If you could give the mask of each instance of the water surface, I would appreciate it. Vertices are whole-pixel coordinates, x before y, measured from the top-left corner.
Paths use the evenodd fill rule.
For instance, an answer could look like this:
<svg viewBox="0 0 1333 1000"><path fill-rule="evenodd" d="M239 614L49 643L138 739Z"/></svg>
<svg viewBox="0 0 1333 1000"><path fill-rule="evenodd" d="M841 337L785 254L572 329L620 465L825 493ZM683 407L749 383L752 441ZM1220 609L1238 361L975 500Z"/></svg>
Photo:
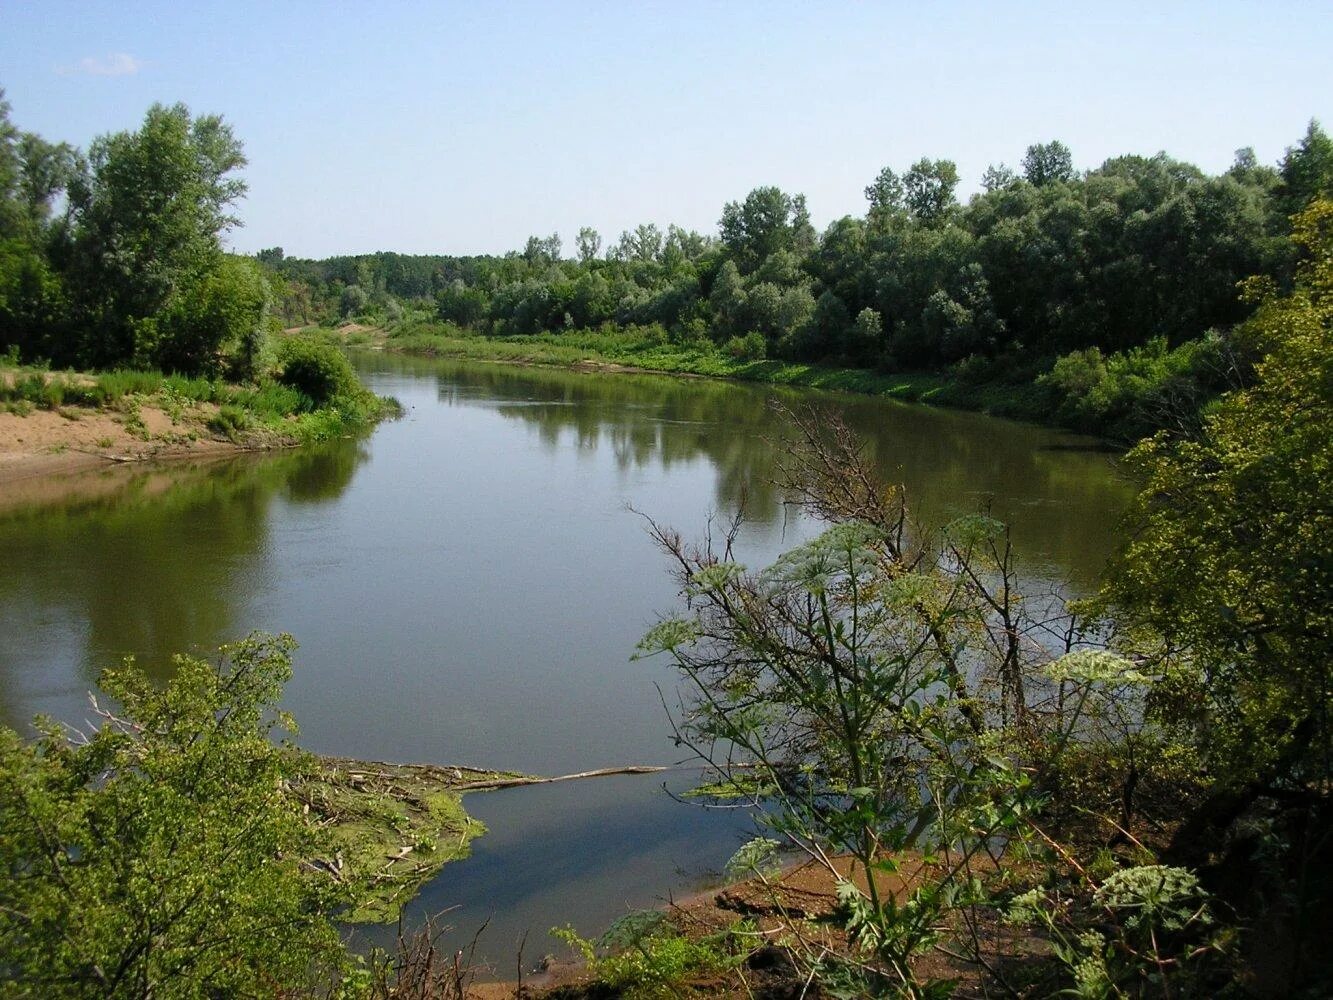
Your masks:
<svg viewBox="0 0 1333 1000"><path fill-rule="evenodd" d="M666 564L632 507L692 535L745 502L741 559L759 566L816 530L784 507L771 482L782 433L770 401L836 407L859 432L884 476L905 484L917 515L934 523L985 506L1010 522L1029 577L1088 589L1113 543L1114 522L1130 494L1109 457L1053 432L982 417L872 400L667 377L590 374L368 355L357 360L372 388L399 397L407 414L364 440L166 471L124 472L62 502L0 512L0 721L22 727L37 711L77 722L99 669L130 654L163 675L175 650L208 649L255 628L292 632L302 644L285 700L311 750L374 759L462 763L543 773L678 760L659 697L675 680L665 664L628 661L638 637L676 601ZM468 808L492 827L466 862L448 866L411 907L414 914L457 906L449 918L464 936L492 916L482 951L507 970L524 930L534 957L554 947L544 931L566 921L590 931L634 907L690 889L720 867L746 833L745 817L675 803L657 778L629 777L469 796Z"/></svg>

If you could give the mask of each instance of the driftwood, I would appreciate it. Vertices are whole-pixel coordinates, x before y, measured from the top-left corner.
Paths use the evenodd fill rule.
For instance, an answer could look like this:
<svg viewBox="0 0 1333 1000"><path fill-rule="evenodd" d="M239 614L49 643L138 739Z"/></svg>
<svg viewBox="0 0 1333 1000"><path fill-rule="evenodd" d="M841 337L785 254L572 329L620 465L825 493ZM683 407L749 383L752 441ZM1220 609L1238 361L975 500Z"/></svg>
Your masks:
<svg viewBox="0 0 1333 1000"><path fill-rule="evenodd" d="M618 775L657 773L673 769L669 766L629 766L598 769L551 777L525 776L493 778L458 784L453 787L455 791L487 790L550 783Z"/></svg>

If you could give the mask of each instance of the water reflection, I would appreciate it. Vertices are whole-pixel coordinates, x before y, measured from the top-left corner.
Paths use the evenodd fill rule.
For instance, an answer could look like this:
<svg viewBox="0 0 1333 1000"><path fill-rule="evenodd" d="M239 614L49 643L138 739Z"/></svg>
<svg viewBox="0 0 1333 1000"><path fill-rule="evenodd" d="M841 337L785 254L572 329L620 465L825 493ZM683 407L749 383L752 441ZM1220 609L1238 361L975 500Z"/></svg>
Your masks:
<svg viewBox="0 0 1333 1000"><path fill-rule="evenodd" d="M486 396L500 415L530 427L547 449L608 450L619 469L650 467L663 470L705 459L716 471L714 507L731 512L743 501L749 520L771 526L784 518L783 498L773 486L789 431L773 404L834 410L860 435L869 457L886 482L905 484L917 520L934 525L985 506L1011 525L1019 554L1048 577L1065 579L1081 590L1091 588L1112 545L1115 521L1133 493L1113 457L1088 440L1009 421L867 397L653 375L610 376L561 370L369 355L361 360L373 372L434 376L441 403L475 405L475 392Z"/></svg>
<svg viewBox="0 0 1333 1000"><path fill-rule="evenodd" d="M265 574L271 509L276 501L320 505L342 494L368 453L365 443L338 443L278 456L244 456L230 461L141 469L121 469L64 482L65 496L59 500L0 512L0 636L0 719L10 726L24 726L36 711L49 711L90 689L100 669L132 654L160 676L174 653L195 648L210 648L250 630L244 611L247 598Z"/></svg>

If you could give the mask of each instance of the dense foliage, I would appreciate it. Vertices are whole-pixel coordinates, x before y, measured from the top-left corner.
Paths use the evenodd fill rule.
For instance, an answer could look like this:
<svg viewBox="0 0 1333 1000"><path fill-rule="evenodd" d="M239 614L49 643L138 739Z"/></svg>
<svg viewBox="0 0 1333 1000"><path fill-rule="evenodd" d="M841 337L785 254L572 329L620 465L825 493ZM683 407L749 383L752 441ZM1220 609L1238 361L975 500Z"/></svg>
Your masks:
<svg viewBox="0 0 1333 1000"><path fill-rule="evenodd" d="M174 681L159 691L132 664L104 673L101 686L121 705L116 716L104 711L96 729L77 733L50 722L37 742L25 743L12 730L0 729L0 906L0 981L7 996L273 996L309 981L314 963L341 958L341 945L328 916L338 901L328 883L302 875L301 860L315 855L320 835L285 788L302 766L301 759L269 740L273 727L291 724L271 709L290 673L290 638L254 636L223 651L217 663L179 656Z"/></svg>
<svg viewBox="0 0 1333 1000"><path fill-rule="evenodd" d="M800 420L801 442L788 456L786 493L832 527L757 573L734 561L730 539L697 547L654 525L687 601L684 611L659 623L643 640L643 651L668 653L687 682L676 734L716 771L709 792L753 797L770 827L818 861L849 855L867 877L839 888L855 960L843 968L813 948L799 956L823 982L854 979L865 995L946 996L918 960L933 945L976 965L1006 995L1215 996L1222 990L1319 996L1332 975L1318 944L1333 920L1330 835L1333 552L1328 490L1333 464L1333 201L1316 200L1293 220L1299 258L1293 289L1281 293L1269 279L1249 283L1258 310L1236 334L1258 357L1253 384L1222 395L1194 433L1160 433L1131 452L1145 485L1129 516L1129 537L1097 599L1076 604L1020 586L1004 526L980 514L932 531L911 522L900 491L879 485L847 430L811 416ZM1023 967L981 927L993 913L1044 938L1052 960ZM875 874L908 874L908 888L891 896L876 889ZM772 840L748 847L750 866Z"/></svg>
<svg viewBox="0 0 1333 1000"><path fill-rule="evenodd" d="M675 345L721 347L733 356L829 362L897 371L953 371L961 381L1030 383L1041 372L1040 407L1066 424L1131 439L1157 427L1193 420L1199 404L1246 377L1252 357L1232 344L1228 333L1251 309L1237 294L1237 282L1259 273L1289 286L1294 258L1288 215L1333 187L1333 144L1315 122L1276 168L1260 165L1250 150L1240 150L1231 169L1216 177L1165 155L1114 157L1093 170L1076 172L1069 149L1058 141L1030 146L1019 174L1001 165L986 171L984 190L964 205L957 201L958 173L948 160L922 159L901 174L887 167L866 187L866 216L841 218L816 234L803 197L764 186L722 209L717 237L647 224L623 233L599 258L602 236L587 228L578 234L576 259L563 258L560 236L530 239L524 250L501 257L413 257L385 254L314 261L286 258L278 247L258 257L286 282L285 319L293 324L366 316L392 324L415 304L427 303L440 321L496 336L657 325Z"/></svg>
<svg viewBox="0 0 1333 1000"><path fill-rule="evenodd" d="M219 116L192 116L184 105L151 107L139 131L100 136L85 153L18 130L9 120L9 106L0 93L0 349L17 348L24 360L49 360L60 366L157 368L186 374L252 376L269 318L269 281L254 261L224 252L220 236L237 223L229 209L246 187L234 174L246 162L240 144Z"/></svg>
<svg viewBox="0 0 1333 1000"><path fill-rule="evenodd" d="M1178 837L1181 851L1206 852L1210 829L1223 829L1263 798L1314 811L1324 808L1333 773L1333 519L1328 493L1333 479L1333 201L1319 200L1296 218L1296 241L1305 251L1294 292L1279 296L1266 281L1251 287L1261 304L1241 333L1263 354L1254 386L1225 396L1208 415L1201 434L1181 440L1161 435L1141 443L1130 455L1147 483L1130 515L1130 542L1109 579L1107 598L1130 635L1137 628L1159 640L1150 653L1161 674L1156 693L1157 711L1191 727L1215 789L1210 807Z"/></svg>

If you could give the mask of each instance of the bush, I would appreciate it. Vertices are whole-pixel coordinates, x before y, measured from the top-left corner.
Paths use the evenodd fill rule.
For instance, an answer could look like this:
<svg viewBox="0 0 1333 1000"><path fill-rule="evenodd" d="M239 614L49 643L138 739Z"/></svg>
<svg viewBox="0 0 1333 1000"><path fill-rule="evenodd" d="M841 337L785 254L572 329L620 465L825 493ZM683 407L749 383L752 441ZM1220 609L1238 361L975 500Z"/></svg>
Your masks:
<svg viewBox="0 0 1333 1000"><path fill-rule="evenodd" d="M102 688L122 707L123 717L101 712L100 727L82 735L48 721L34 743L0 727L0 871L0 994L7 996L131 996L184 997L289 995L308 984L314 970L335 968L344 958L330 914L341 901L332 882L304 875L300 859L318 856L325 835L303 816L300 801L283 791L306 767L303 757L270 741L275 726L291 726L273 707L290 672L291 637L255 634L211 660L177 657L175 678L161 689L131 662L102 674Z"/></svg>
<svg viewBox="0 0 1333 1000"><path fill-rule="evenodd" d="M247 411L238 406L228 404L221 407L218 412L208 420L207 425L210 430L223 435L233 441L237 440L241 434L253 426L253 420Z"/></svg>
<svg viewBox="0 0 1333 1000"><path fill-rule="evenodd" d="M688 980L701 976L715 975L738 964L732 932L736 927L697 940L685 936L659 911L638 911L621 918L597 941L582 938L570 927L552 929L552 934L578 952L597 981L629 1000L654 1000L692 995Z"/></svg>
<svg viewBox="0 0 1333 1000"><path fill-rule="evenodd" d="M277 375L278 382L300 392L309 399L314 409L322 407L341 398L354 396L360 392L360 384L350 363L344 354L335 347L303 339L296 339L287 342L280 351L280 366Z"/></svg>
<svg viewBox="0 0 1333 1000"><path fill-rule="evenodd" d="M1074 429L1132 441L1160 428L1191 429L1196 426L1201 406L1229 386L1237 361L1231 357L1230 344L1214 333L1171 349L1159 337L1140 347L1104 356L1096 346L1058 358L1049 371L1037 377L1037 385L1049 394L1048 405L1059 422Z"/></svg>
<svg viewBox="0 0 1333 1000"><path fill-rule="evenodd" d="M767 348L764 336L756 331L751 331L743 337L738 336L730 338L723 347L724 352L733 359L742 361L761 360L765 357Z"/></svg>

